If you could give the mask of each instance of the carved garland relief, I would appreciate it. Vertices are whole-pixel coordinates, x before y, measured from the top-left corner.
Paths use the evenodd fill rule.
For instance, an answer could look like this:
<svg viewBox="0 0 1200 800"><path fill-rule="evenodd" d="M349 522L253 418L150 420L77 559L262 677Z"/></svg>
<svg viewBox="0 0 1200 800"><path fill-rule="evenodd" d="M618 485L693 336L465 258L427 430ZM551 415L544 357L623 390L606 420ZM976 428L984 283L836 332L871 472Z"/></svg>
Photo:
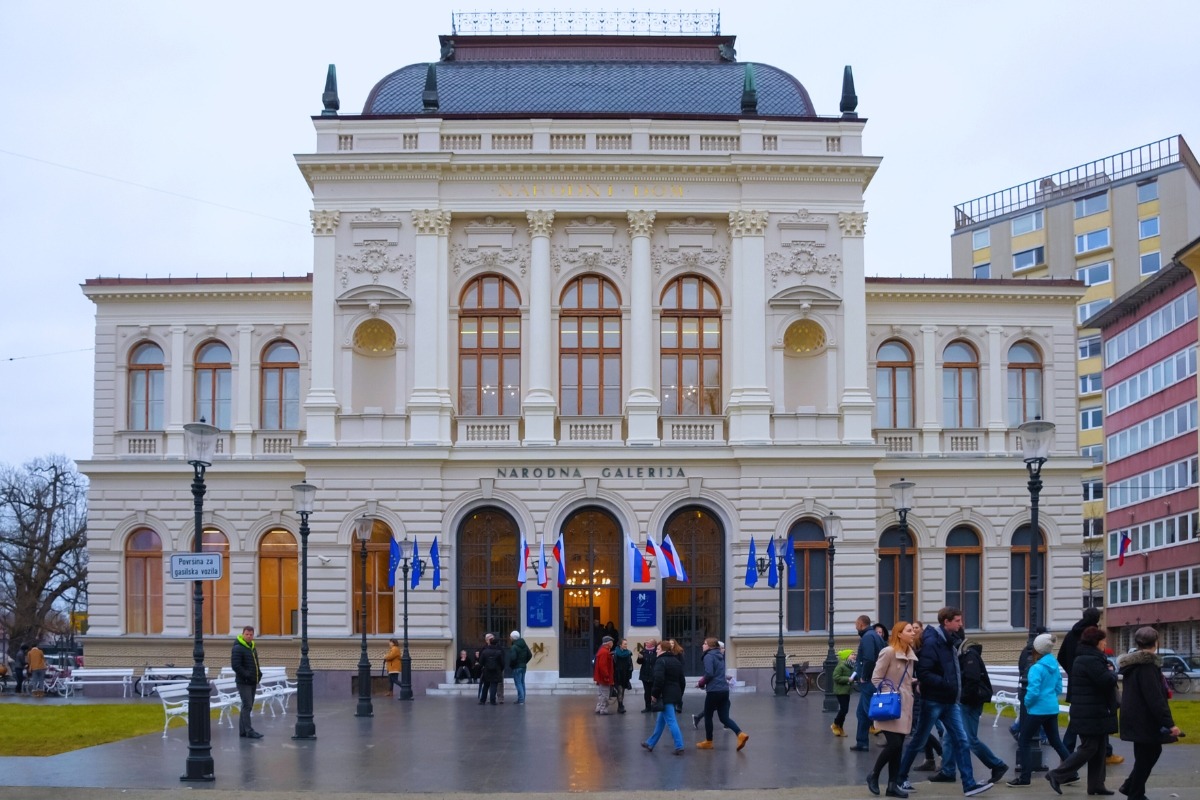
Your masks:
<svg viewBox="0 0 1200 800"><path fill-rule="evenodd" d="M484 247L474 248L459 244L451 246L451 256L453 263L453 272L457 276L465 269L485 268L500 270L519 271L522 276L526 275L531 251L527 244L519 244L509 248L495 247Z"/></svg>
<svg viewBox="0 0 1200 800"><path fill-rule="evenodd" d="M724 279L729 258L729 251L727 247L719 246L708 248L683 247L679 248L669 248L662 245L655 247L652 255L654 272L661 275L664 269L668 271L676 269L694 270L703 267L718 273Z"/></svg>
<svg viewBox="0 0 1200 800"><path fill-rule="evenodd" d="M339 254L336 258L336 268L340 276L340 281L343 288L349 284L350 273L370 275L372 283L378 284L380 275L387 273L399 273L402 287L406 290L415 265L414 257L410 254L388 254L387 248L394 245L382 240L369 240L362 243L360 252L353 254Z"/></svg>

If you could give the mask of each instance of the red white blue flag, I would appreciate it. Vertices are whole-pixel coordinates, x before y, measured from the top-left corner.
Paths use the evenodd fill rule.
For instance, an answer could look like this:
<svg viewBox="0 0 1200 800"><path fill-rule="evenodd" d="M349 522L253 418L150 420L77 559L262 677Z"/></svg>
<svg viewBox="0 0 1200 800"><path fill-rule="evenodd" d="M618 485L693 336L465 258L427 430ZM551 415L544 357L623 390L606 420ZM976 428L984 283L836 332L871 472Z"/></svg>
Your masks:
<svg viewBox="0 0 1200 800"><path fill-rule="evenodd" d="M632 540L627 537L630 561L630 574L634 582L645 583L651 581L649 566L638 547Z"/></svg>
<svg viewBox="0 0 1200 800"><path fill-rule="evenodd" d="M671 540L669 535L665 535L662 544L663 555L670 565L673 577L682 582L688 582L688 578L682 562L682 554L676 549Z"/></svg>
<svg viewBox="0 0 1200 800"><path fill-rule="evenodd" d="M646 554L656 559L659 566L659 573L660 577L674 577L673 566L666 558L664 553L654 542L652 535L647 534Z"/></svg>
<svg viewBox="0 0 1200 800"><path fill-rule="evenodd" d="M557 562L557 581L559 586L566 585L565 560L565 546L561 532L553 547L552 551Z"/></svg>
<svg viewBox="0 0 1200 800"><path fill-rule="evenodd" d="M539 553L537 573L537 582L540 587L544 588L548 585L547 564L544 546L544 542L539 542Z"/></svg>
<svg viewBox="0 0 1200 800"><path fill-rule="evenodd" d="M1123 566L1126 554L1131 544L1131 540L1128 533L1122 533L1119 546L1118 559L1118 565Z"/></svg>
<svg viewBox="0 0 1200 800"><path fill-rule="evenodd" d="M527 579L527 564L529 556L529 547L523 535L522 535L518 552L519 565L517 575L517 584L524 584Z"/></svg>

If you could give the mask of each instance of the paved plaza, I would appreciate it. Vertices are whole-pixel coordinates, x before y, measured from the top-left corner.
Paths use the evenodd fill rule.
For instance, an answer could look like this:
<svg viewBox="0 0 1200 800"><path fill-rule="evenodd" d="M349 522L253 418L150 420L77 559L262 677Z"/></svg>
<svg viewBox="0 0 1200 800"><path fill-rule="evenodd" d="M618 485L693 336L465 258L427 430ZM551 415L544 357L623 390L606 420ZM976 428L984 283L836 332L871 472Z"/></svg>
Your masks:
<svg viewBox="0 0 1200 800"><path fill-rule="evenodd" d="M718 728L715 751L698 751L694 745L704 734L691 728L689 713L701 710L702 693L692 688L685 697L684 730L687 752L676 758L668 734L652 754L639 747L653 728L653 715L637 712L600 718L593 713L593 696L529 696L527 705L479 706L472 697L418 697L411 703L375 697L373 718L355 718L356 697L316 699L317 741L293 742L294 702L286 718L256 713L255 726L266 735L261 741L239 739L236 728L212 726L216 780L211 784L184 784L179 781L187 754L186 727L174 722L165 740L157 733L47 758L0 758L0 800L66 798L139 800L202 791L215 800L253 795L257 800L274 800L305 793L351 798L380 794L424 794L445 798L515 793L549 798L568 793L649 797L670 790L673 800L736 791L753 798L818 798L832 800L870 798L861 780L876 755L851 752L853 722L847 724L851 738L833 739L819 693L800 699L751 694L734 694L732 715L751 737L745 751L735 752L735 737ZM1151 798L1200 798L1200 749L1179 745L1166 748L1151 782ZM1014 747L1005 723L994 729L985 717L982 739L1011 765ZM961 784L921 784L916 799L961 797ZM997 786L988 796L1054 797L1039 778L1030 791ZM1108 785L1114 789L1132 766L1131 746L1117 742L1116 748L1128 761L1109 769ZM1082 783L1065 789L1067 796L1087 797ZM96 702L52 699L43 703ZM157 703L150 698L116 702Z"/></svg>

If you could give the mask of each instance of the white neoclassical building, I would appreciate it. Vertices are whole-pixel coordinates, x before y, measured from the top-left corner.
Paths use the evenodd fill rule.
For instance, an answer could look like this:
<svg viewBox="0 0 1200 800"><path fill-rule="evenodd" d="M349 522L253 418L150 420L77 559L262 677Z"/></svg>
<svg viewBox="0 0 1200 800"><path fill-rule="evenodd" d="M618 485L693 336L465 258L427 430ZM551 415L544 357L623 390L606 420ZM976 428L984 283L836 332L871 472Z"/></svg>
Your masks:
<svg viewBox="0 0 1200 800"><path fill-rule="evenodd" d="M91 279L82 288L97 308L94 458L81 465L90 478L90 664L186 662L192 642L191 584L169 580L168 556L193 548L191 469L183 459L183 424L203 417L220 428L218 453L207 474L203 545L226 556L224 578L206 584L205 633L225 638L254 623L269 661L294 664L298 657L299 526L289 486L304 479L318 488L309 541L309 630L314 668L330 682L350 673L358 657L361 603L376 670L387 639L403 630L403 591L386 580L392 538L427 562L435 539L440 557L406 595L417 689L446 679L458 649L476 650L485 632L520 629L535 651L530 682L589 676L596 639L606 627L635 643L651 637L680 639L694 669L701 637L718 636L743 679L767 680L782 606L787 654L818 662L826 654L830 603L838 642L849 642L859 613L890 624L904 614L929 621L944 604L962 606L972 632L1016 653L1035 602L1052 628L1067 628L1077 610L1080 471L1075 439L1075 305L1083 287L1071 281L866 278L864 194L881 160L866 154L848 70L840 115L820 116L799 81L773 66L736 61L732 37L714 31L681 35L462 35L442 36L440 61L403 67L377 83L361 114L341 114L332 68L312 152L296 158L313 194L311 276L279 279ZM1059 424L1041 495L1040 537L1033 536L1017 425L1038 415ZM796 586L747 585L748 558L791 537ZM672 541L689 579L668 578L661 558L651 558L649 581L632 569L630 544L645 552L648 539ZM888 486L904 478L917 486L903 530ZM363 586L355 520L374 519ZM530 547L525 584L518 583L521 541ZM536 566L543 548L550 563L544 587ZM562 577L551 550L561 539Z"/></svg>

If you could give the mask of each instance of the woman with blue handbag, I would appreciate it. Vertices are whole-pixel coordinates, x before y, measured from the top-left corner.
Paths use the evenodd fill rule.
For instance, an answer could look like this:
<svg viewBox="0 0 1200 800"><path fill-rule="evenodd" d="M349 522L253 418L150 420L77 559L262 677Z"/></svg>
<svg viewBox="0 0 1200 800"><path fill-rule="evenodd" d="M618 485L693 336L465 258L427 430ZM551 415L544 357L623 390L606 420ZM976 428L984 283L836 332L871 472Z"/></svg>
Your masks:
<svg viewBox="0 0 1200 800"><path fill-rule="evenodd" d="M866 781L871 794L880 795L879 778L885 763L889 770L889 780L886 790L887 797L908 798L908 793L900 789L897 781L905 738L911 730L913 721L913 689L917 656L913 647L916 637L915 629L911 623L901 621L894 626L887 646L880 652L871 680L876 688L869 713L877 728L884 733L886 743Z"/></svg>

